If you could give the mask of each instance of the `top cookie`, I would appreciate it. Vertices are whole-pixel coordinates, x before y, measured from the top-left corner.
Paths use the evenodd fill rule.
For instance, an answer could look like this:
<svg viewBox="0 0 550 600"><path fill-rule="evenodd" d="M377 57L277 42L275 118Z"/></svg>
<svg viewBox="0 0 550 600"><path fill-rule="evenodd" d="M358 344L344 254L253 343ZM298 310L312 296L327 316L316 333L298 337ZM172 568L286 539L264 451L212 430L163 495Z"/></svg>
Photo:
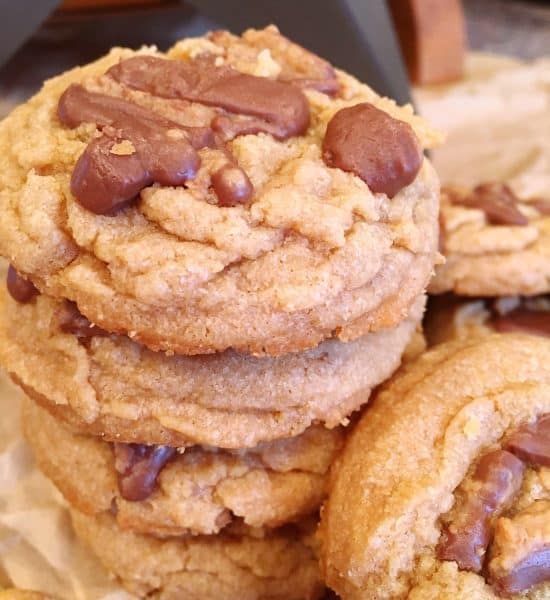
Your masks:
<svg viewBox="0 0 550 600"><path fill-rule="evenodd" d="M222 32L180 42L165 55L153 49L113 49L108 56L47 82L40 93L12 113L0 126L0 251L44 293L74 300L83 314L106 330L124 333L152 348L188 354L205 353L228 348L274 354L305 349L334 334L345 340L400 322L427 283L435 257L438 180L421 150L438 139L413 112L375 94L371 89L282 37L274 27L261 31L249 30L241 38Z"/></svg>
<svg viewBox="0 0 550 600"><path fill-rule="evenodd" d="M478 185L472 189L453 187L444 189L441 199L441 250L447 261L436 268L435 276L430 283L429 292L436 294L449 291L466 296L490 296L533 295L550 293L550 199L538 197L520 199L507 184L491 182Z"/></svg>

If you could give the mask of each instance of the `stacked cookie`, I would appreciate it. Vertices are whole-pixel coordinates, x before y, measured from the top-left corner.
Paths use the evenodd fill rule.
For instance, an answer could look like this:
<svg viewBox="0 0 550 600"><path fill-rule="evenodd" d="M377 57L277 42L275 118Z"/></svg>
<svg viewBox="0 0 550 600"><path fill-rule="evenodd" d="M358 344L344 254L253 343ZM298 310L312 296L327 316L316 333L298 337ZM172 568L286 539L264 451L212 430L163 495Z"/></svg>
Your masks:
<svg viewBox="0 0 550 600"><path fill-rule="evenodd" d="M24 410L24 430L40 467L70 502L76 532L128 588L139 595L186 598L315 598L322 593L312 535L328 469L341 444L348 417L368 401L370 390L393 374L422 316L425 290L437 256L438 180L422 151L438 139L408 108L401 108L269 28L236 37L224 31L178 43L166 56L153 49L115 50L95 63L55 78L0 125L0 251L11 263L6 292L0 296L0 362L30 398Z"/></svg>
<svg viewBox="0 0 550 600"><path fill-rule="evenodd" d="M550 198L537 197L521 198L506 184L492 182L479 185L472 189L449 187L442 192L440 246L446 258L445 264L437 266L435 276L430 285L430 292L437 295L431 299L425 325L426 334L431 344L453 337L467 337L473 334L491 331L523 331L550 336Z"/></svg>

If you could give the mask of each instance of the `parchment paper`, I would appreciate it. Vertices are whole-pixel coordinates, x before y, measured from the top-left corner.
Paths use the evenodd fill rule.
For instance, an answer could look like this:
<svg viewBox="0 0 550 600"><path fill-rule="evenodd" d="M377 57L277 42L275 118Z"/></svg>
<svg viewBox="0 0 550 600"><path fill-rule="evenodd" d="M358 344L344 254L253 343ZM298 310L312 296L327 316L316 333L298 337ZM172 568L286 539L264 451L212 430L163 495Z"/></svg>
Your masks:
<svg viewBox="0 0 550 600"><path fill-rule="evenodd" d="M466 79L455 84L416 90L415 95L418 108L429 120L448 133L447 144L434 152L433 158L444 182L467 184L493 179L509 179L518 193L548 195L550 188L550 58L526 65L515 60L475 53L468 58ZM74 600L128 600L132 598L114 583L91 555L78 544L72 533L63 500L55 489L35 468L30 453L21 436L19 422L20 393L4 378L0 378L0 585L40 590L59 597Z"/></svg>

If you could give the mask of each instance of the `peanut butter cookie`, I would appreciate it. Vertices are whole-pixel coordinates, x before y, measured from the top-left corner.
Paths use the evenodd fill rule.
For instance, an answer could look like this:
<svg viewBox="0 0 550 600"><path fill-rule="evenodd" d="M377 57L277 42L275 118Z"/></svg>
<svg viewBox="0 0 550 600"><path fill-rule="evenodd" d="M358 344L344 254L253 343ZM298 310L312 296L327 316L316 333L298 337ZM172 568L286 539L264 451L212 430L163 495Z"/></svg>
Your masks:
<svg viewBox="0 0 550 600"><path fill-rule="evenodd" d="M215 534L238 518L251 527L277 527L317 512L324 497L326 473L344 437L341 428L330 430L315 425L296 438L263 444L247 451L224 452L213 448L193 447L181 452L165 446L143 446L118 443L110 444L94 437L78 435L28 399L24 405L23 428L39 467L60 490L71 505L87 514L94 515L112 510L120 528L158 536L175 536L189 534Z"/></svg>
<svg viewBox="0 0 550 600"><path fill-rule="evenodd" d="M500 296L545 294L550 292L550 198L518 198L508 185L500 183L484 183L470 190L463 188L448 188L443 191L441 201L441 220L440 249L446 259L445 263L436 267L436 273L429 286L429 292L436 294L451 291L459 295L472 296Z"/></svg>
<svg viewBox="0 0 550 600"><path fill-rule="evenodd" d="M187 357L153 352L122 335L108 334L82 317L74 305L32 292L25 302L15 300L4 291L0 295L0 363L32 398L55 415L83 433L103 436L109 441L177 446L200 444L229 448L254 447L260 442L298 435L314 423L321 422L332 428L346 421L349 414L367 402L371 389L387 378L396 369L422 315L424 298L418 299L409 318L394 328L371 333L350 343L329 340L309 351L277 357L254 357L230 351L213 355Z"/></svg>
<svg viewBox="0 0 550 600"><path fill-rule="evenodd" d="M229 349L274 355L313 347L333 335L347 341L379 329L398 326L428 283L437 249L438 178L422 151L439 139L409 107L400 107L281 36L274 26L261 31L247 30L240 39L223 31L181 42L165 55L152 48L136 51L117 48L104 58L48 81L40 92L0 124L0 252L43 293L76 302L81 313L106 331L126 334L152 349L187 354L202 354Z"/></svg>
<svg viewBox="0 0 550 600"><path fill-rule="evenodd" d="M483 334L491 332L521 332L550 337L550 299L548 295L528 297L512 296L504 296L492 299L458 297L451 294L446 294L439 296L431 296L423 324L427 342L431 345L455 338L467 338L473 335Z"/></svg>
<svg viewBox="0 0 550 600"><path fill-rule="evenodd" d="M329 498L322 512L320 535L322 546L322 572L328 584L345 599L444 599L547 598L550 593L550 340L541 336L495 333L440 344L407 365L380 391L351 434L331 473Z"/></svg>
<svg viewBox="0 0 550 600"><path fill-rule="evenodd" d="M324 589L320 579L313 534L313 523L305 523L300 526L290 526L268 533L257 530L247 530L231 534L190 538L173 538L165 540L133 533L119 529L113 517L107 513L93 518L73 510L71 514L76 533L99 558L106 568L117 576L128 590L139 597L156 598L163 600L215 600L234 598L245 600L314 600L321 597Z"/></svg>

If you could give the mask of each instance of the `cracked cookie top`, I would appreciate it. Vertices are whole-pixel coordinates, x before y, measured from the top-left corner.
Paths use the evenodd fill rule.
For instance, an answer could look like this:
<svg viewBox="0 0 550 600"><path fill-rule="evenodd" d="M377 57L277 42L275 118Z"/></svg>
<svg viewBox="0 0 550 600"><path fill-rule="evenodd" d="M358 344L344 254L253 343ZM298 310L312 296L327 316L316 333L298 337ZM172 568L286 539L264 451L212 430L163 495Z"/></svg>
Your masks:
<svg viewBox="0 0 550 600"><path fill-rule="evenodd" d="M498 182L487 182L472 188L449 187L443 189L441 199L441 216L440 250L444 255L447 262L436 267L435 276L430 283L429 291L435 294L449 291L466 296L503 296L544 294L550 292L550 199L543 197L520 198L507 184Z"/></svg>
<svg viewBox="0 0 550 600"><path fill-rule="evenodd" d="M347 340L375 329L396 325L425 286L435 257L438 180L421 151L439 139L408 107L400 107L282 36L273 26L261 31L247 30L240 39L224 31L181 41L166 54L147 48L136 52L118 48L98 61L50 80L32 100L17 109L0 126L0 252L41 291L75 301L86 318L107 330L124 333L156 350L191 354L212 352L229 348L274 354L307 348L335 334Z"/></svg>

